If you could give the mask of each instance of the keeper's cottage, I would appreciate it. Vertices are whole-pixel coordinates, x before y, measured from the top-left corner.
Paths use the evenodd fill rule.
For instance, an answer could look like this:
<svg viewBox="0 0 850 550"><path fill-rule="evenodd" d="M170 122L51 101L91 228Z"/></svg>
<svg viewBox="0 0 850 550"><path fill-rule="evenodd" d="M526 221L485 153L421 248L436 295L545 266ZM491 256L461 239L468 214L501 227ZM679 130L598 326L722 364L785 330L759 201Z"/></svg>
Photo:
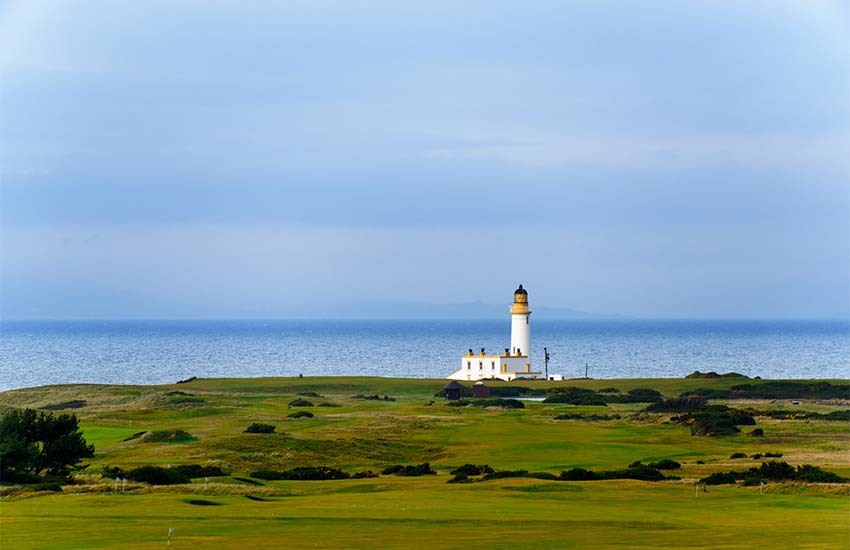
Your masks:
<svg viewBox="0 0 850 550"><path fill-rule="evenodd" d="M542 373L531 369L530 344L530 310L527 291L520 285L514 293L514 301L510 309L511 317L511 334L510 347L504 349L504 354L496 355L487 355L483 347L477 355L472 348L461 358L461 366L459 370L450 375L448 379L473 381L483 379L496 378L508 381L520 378L543 378Z"/></svg>

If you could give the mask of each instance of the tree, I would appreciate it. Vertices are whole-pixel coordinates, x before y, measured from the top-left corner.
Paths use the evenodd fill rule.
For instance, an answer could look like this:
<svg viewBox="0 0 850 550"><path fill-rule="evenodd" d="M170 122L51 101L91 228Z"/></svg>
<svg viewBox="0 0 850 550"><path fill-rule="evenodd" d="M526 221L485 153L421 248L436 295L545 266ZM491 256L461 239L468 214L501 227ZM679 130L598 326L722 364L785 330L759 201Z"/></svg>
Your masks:
<svg viewBox="0 0 850 550"><path fill-rule="evenodd" d="M52 413L39 412L31 409L10 411L0 419L0 479L23 481L42 475L65 477L84 459L94 455L94 446L87 444L80 429L75 415L63 414L55 417Z"/></svg>

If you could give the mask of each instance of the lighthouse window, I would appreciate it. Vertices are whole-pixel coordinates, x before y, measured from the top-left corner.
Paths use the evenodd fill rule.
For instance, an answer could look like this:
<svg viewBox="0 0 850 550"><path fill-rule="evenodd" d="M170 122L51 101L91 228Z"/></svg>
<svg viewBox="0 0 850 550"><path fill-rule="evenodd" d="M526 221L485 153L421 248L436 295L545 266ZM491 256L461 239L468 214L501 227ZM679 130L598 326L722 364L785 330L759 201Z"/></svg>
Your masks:
<svg viewBox="0 0 850 550"><path fill-rule="evenodd" d="M468 361L467 364L467 369L471 368L471 362Z"/></svg>

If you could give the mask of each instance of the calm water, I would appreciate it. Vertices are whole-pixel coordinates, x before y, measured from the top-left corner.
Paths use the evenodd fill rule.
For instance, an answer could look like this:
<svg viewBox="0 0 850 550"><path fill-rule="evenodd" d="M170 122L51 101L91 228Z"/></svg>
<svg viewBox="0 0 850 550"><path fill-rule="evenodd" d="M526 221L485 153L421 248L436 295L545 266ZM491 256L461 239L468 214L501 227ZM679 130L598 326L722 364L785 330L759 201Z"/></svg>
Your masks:
<svg viewBox="0 0 850 550"><path fill-rule="evenodd" d="M509 321L291 321L76 321L0 322L0 386L2 390L48 384L79 382L106 383L167 383L190 377L239 377L311 375L364 375L443 378L458 368L459 355L471 347L496 352L509 345ZM586 363L593 378L638 377L680 377L695 370L739 373L768 378L850 378L850 321L674 321L668 320L588 321L538 320L532 324L533 365L542 369L542 347L547 346L551 352L550 373L561 373L569 377L583 376Z"/></svg>

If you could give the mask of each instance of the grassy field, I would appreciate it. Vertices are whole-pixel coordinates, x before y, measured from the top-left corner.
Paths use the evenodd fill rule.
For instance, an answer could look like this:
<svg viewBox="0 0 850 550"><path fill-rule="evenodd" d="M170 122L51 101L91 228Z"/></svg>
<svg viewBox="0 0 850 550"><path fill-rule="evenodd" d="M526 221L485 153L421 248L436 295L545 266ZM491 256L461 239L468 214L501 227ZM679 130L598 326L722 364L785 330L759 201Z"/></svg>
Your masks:
<svg viewBox="0 0 850 550"><path fill-rule="evenodd" d="M604 408L528 402L523 410L448 407L435 395L445 380L343 377L327 378L203 379L181 384L148 387L76 385L37 388L0 393L0 407L43 407L81 400L86 404L74 410L97 453L77 485L67 485L61 493L33 493L6 486L0 504L0 548L162 548L172 527L172 548L611 548L751 548L850 548L848 485L773 483L760 487L716 486L695 493L694 482L710 473L759 466L761 460L729 458L732 453L779 452L791 464L811 464L850 477L850 433L846 422L757 419L765 437L734 436L694 438L686 428L668 421L670 414L641 414L645 404L611 404ZM647 462L668 458L682 462L681 480L657 482L625 480L571 482L516 478L461 485L447 484L449 470L465 463L487 464L499 470L520 469L554 473L571 468L618 469L636 460ZM328 465L350 472L429 461L439 474L415 478L389 477L328 481L243 481L254 469ZM192 463L220 466L232 475L183 485L151 487L131 482L124 492L98 474L103 466L179 465ZM575 385L590 388L652 388L671 396L697 388L723 388L741 383L741 379L586 380L563 382L522 382L523 386ZM829 412L848 408L848 403L775 400L743 403L748 406ZM140 432L181 429L193 436L187 442L151 443L144 438L126 439ZM618 414L620 418L606 421L554 420L556 413ZM242 431L253 422L274 424L277 434L247 434ZM288 419L294 410L310 410L314 419ZM355 395L390 395L395 401L355 399ZM300 396L315 406L295 409L287 405Z"/></svg>

